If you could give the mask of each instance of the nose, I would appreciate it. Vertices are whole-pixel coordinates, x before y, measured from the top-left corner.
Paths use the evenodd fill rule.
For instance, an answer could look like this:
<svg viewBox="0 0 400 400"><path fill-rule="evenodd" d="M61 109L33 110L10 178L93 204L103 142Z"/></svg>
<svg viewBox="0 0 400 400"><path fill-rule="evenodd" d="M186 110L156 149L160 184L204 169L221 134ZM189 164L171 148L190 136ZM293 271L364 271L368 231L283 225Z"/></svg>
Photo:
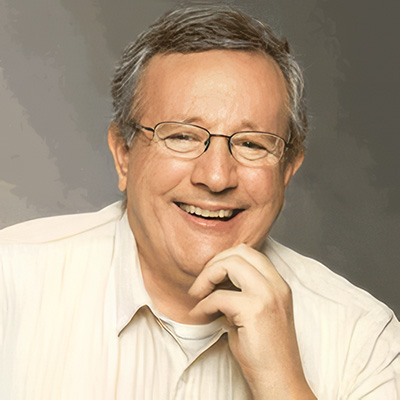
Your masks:
<svg viewBox="0 0 400 400"><path fill-rule="evenodd" d="M221 193L233 188L237 187L238 181L237 170L238 164L231 154L228 147L227 138L223 136L218 136L216 135L210 138L210 143L207 149L203 154L193 161L194 165L192 173L191 180L194 185L200 185L206 187L210 192L217 193Z"/></svg>

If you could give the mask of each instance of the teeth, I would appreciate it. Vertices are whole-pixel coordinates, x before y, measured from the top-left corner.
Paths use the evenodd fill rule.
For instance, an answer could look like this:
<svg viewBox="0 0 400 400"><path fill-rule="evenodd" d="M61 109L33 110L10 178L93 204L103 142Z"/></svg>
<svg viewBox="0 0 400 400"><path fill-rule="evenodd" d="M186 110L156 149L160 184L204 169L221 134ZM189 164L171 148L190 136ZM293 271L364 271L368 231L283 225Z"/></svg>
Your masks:
<svg viewBox="0 0 400 400"><path fill-rule="evenodd" d="M196 207L192 205L183 204L179 204L179 207L188 213L193 214L204 217L219 218L228 218L232 216L233 214L233 210L224 210L214 211L203 209L199 208L201 207Z"/></svg>

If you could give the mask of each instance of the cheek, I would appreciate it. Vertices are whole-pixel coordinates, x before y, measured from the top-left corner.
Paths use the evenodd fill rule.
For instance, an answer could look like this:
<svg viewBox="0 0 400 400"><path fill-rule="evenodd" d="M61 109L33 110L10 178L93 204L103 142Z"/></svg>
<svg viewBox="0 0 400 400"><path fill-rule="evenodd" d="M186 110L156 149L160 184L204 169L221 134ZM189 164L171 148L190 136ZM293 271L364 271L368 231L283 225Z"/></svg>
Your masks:
<svg viewBox="0 0 400 400"><path fill-rule="evenodd" d="M255 205L261 207L270 207L277 203L281 203L282 201L284 189L284 182L283 175L278 168L270 168L268 169L253 169L247 170L242 179L247 193Z"/></svg>
<svg viewBox="0 0 400 400"><path fill-rule="evenodd" d="M269 169L262 171L255 171L247 173L246 188L247 196L251 198L252 203L251 212L246 223L246 229L243 230L245 234L243 242L257 249L262 244L272 225L278 216L283 204L284 196L284 183L282 175L278 170Z"/></svg>
<svg viewBox="0 0 400 400"><path fill-rule="evenodd" d="M187 162L169 157L150 147L140 151L132 152L129 165L128 180L128 196L130 195L141 199L145 203L151 204L159 198L159 196L166 194L181 183L189 174Z"/></svg>

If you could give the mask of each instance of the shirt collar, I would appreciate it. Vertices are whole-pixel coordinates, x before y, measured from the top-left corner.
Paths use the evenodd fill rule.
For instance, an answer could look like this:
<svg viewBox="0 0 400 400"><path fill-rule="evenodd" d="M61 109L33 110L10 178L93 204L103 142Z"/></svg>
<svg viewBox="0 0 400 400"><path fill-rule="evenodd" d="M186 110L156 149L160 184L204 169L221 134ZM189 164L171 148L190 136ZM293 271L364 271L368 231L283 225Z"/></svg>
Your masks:
<svg viewBox="0 0 400 400"><path fill-rule="evenodd" d="M118 336L129 323L141 307L146 306L152 309L152 302L145 288L140 267L136 243L130 227L126 211L117 223L115 239L115 252L114 256L115 270L116 304L117 331Z"/></svg>

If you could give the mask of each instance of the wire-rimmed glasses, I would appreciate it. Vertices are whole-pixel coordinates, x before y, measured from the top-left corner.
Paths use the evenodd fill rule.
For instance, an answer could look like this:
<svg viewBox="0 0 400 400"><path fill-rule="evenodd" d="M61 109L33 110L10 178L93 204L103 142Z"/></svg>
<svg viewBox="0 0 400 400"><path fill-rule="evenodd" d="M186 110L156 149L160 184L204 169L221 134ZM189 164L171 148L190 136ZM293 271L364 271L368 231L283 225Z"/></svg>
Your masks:
<svg viewBox="0 0 400 400"><path fill-rule="evenodd" d="M154 128L143 126L139 124L134 125L136 129L149 131L153 133L153 141L159 143L176 156L188 159L195 159L204 153L209 148L211 137L224 137L228 139L228 144L229 150L233 157L240 163L247 166L269 166L277 164L282 157L285 151L290 145L285 139L273 133L256 131L243 131L234 133L230 136L224 135L211 134L207 129L197 125L192 124L168 121L158 123Z"/></svg>

